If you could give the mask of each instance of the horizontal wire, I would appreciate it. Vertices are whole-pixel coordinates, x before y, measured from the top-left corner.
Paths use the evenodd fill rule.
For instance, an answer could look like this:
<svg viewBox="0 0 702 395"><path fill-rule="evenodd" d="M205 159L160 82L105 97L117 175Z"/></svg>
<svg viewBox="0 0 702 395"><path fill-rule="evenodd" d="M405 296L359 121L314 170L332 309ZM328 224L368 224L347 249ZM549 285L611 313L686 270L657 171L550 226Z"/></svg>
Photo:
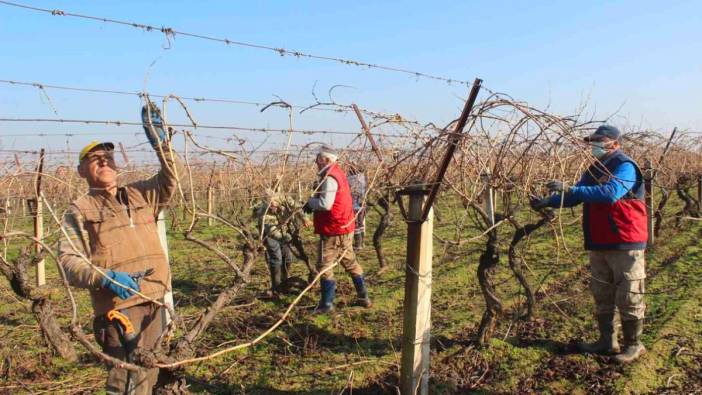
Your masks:
<svg viewBox="0 0 702 395"><path fill-rule="evenodd" d="M283 128L279 129L271 128L258 128L237 126L217 125L181 124L169 123L168 126L187 128L204 129L232 130L243 131L269 133L297 133L309 135L316 134L350 135L355 136L365 135L365 132L355 132L328 130L319 130L289 129ZM94 124L99 124L117 126L142 126L142 122L114 120L86 120L68 119L46 118L0 118L0 122L32 122L71 123ZM410 138L414 136L405 135L377 133L373 133L374 136L406 138Z"/></svg>
<svg viewBox="0 0 702 395"><path fill-rule="evenodd" d="M216 153L206 149L187 150L191 153L199 154L217 155L218 152L227 153L258 154L264 153L269 154L292 155L297 153L297 149L305 147L296 145L287 150L282 148L276 149L262 149L240 150L234 150L218 149ZM39 154L40 150L18 149L0 149L0 154L11 154L15 153L28 154ZM49 151L45 150L44 155L46 156L72 154L78 154L82 151L70 150L59 150ZM115 149L114 153L153 153L153 149L131 150L121 150ZM359 153L364 152L370 152L366 149L338 149L337 152ZM173 149L176 154L183 155L186 151ZM315 154L313 151L309 154Z"/></svg>
<svg viewBox="0 0 702 395"><path fill-rule="evenodd" d="M282 56L287 55L293 56L296 58L305 58L317 60L335 62L347 65L357 66L410 75L416 78L422 78L441 81L451 84L455 83L467 86L471 86L472 82L419 72L407 69L370 63L351 59L319 55L298 51L247 42L232 40L225 38L214 37L202 34L179 31L169 27L158 27L145 24L114 19L74 13L56 9L47 9L6 1L0 1L0 4L40 12L48 13L55 16L64 16L91 20L120 25L129 26L149 32L160 32L166 35L167 40L178 35L223 43L227 45L232 45L274 52Z"/></svg>
<svg viewBox="0 0 702 395"><path fill-rule="evenodd" d="M0 139L6 137L64 137L87 136L100 137L105 133L95 132L79 132L75 131L61 132L40 132L14 133L6 134L0 131ZM198 133L197 138L218 140L230 142L237 141L240 145L245 143L252 144L258 144L266 142L266 140L257 140L243 139L236 137L229 137L206 135ZM143 135L144 133L143 129L138 131L110 131L110 135L131 136L136 136ZM143 142L136 145L139 145L147 144L147 140Z"/></svg>
<svg viewBox="0 0 702 395"><path fill-rule="evenodd" d="M0 79L0 83L12 85L28 86L40 89L51 89L92 93L101 93L119 95L126 95L135 96L140 98L144 97L144 92L137 92L109 89L87 88L48 84L36 82L32 82L9 80ZM201 97L194 97L174 95L180 99L197 102L206 102L249 105L259 107L264 107L270 105L270 103L230 99L225 99ZM292 108L301 109L307 109L317 111L344 112L351 112L354 110L343 105L335 105L339 108L316 107L297 105L291 105ZM167 95L148 93L148 96L154 98L165 98ZM371 111L365 111L370 114L376 114Z"/></svg>
<svg viewBox="0 0 702 395"><path fill-rule="evenodd" d="M321 111L341 113L352 113L355 111L351 105L341 104L331 102L327 103L319 102L309 105L295 105L279 100L267 103L229 99L223 99L200 97L192 97L173 95L179 99L197 102L205 102L252 105L258 107L263 107L261 111L275 104L284 105L288 105L292 108L300 110L300 113L307 111ZM111 89L85 88L60 85L55 85L36 82L31 82L0 79L0 83L11 85L28 86L43 90L47 88L61 90L94 93L100 93L120 95L133 95L143 99L144 92L137 92L123 91ZM392 114L360 108L357 108L363 113L373 118L388 119L396 120L400 114L396 113ZM420 124L415 120L409 120L399 116L400 121L392 121L391 123L406 123ZM164 98L169 95L155 94L148 93L149 97ZM326 106L333 106L333 108L325 107Z"/></svg>
<svg viewBox="0 0 702 395"><path fill-rule="evenodd" d="M372 190L396 190L413 187L430 187L435 183L410 183L408 184L386 185L378 185L373 187ZM0 195L0 199L4 200L12 209L12 205L8 202L12 200L30 200L35 199L35 195L31 193L25 196L19 195ZM178 205L171 203L157 203L153 205L157 207L174 208L178 208L182 206L192 204L192 200L186 195L189 198ZM213 187L212 192L223 192L248 191L249 189L245 187L235 188ZM270 195L266 194L257 194L239 193L238 195L258 200L263 200L270 199ZM301 192L289 191L279 191L275 193L280 196L299 196ZM235 203L241 203L241 199L233 199L219 198L214 202ZM11 214L7 217L16 218L32 218L36 215L28 214L23 215L15 214ZM101 212L110 208L100 208L98 209L81 209L81 212ZM193 189L192 193L205 195L208 193L208 189ZM303 198L309 197L312 191L311 189L302 193ZM134 206L122 205L122 207L135 208L141 208L144 206ZM195 203L202 203L204 200L195 199ZM367 198L362 201L367 202ZM5 209L1 205L0 209ZM191 191L188 187L187 192ZM128 182L125 186L130 184Z"/></svg>

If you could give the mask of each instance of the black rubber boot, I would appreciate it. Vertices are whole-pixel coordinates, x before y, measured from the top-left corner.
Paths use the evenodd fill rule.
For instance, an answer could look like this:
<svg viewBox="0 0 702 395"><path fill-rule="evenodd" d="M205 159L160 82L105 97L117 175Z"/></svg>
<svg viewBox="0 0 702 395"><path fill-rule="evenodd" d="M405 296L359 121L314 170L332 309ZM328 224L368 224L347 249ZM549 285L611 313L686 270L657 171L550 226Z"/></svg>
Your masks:
<svg viewBox="0 0 702 395"><path fill-rule="evenodd" d="M354 304L360 306L367 308L372 307L372 303L368 296L368 294L363 275L362 275L352 277L353 283L357 293L357 298Z"/></svg>
<svg viewBox="0 0 702 395"><path fill-rule="evenodd" d="M640 340L643 329L643 319L639 320L622 321L622 329L624 341L624 348L622 352L613 357L614 361L621 364L627 364L632 362L645 353L646 349Z"/></svg>
<svg viewBox="0 0 702 395"><path fill-rule="evenodd" d="M334 309L333 303L335 296L336 284L336 280L329 280L325 279L320 281L321 289L321 298L319 303L314 312L317 314L322 314L332 312Z"/></svg>
<svg viewBox="0 0 702 395"><path fill-rule="evenodd" d="M353 240L353 248L355 252L360 251L364 246L364 232L360 232L362 233L354 233Z"/></svg>
<svg viewBox="0 0 702 395"><path fill-rule="evenodd" d="M580 342L577 345L578 350L585 353L608 355L613 355L619 353L620 349L614 329L614 313L610 314L601 314L597 315L598 326L600 334L600 336L598 340L592 343Z"/></svg>
<svg viewBox="0 0 702 395"><path fill-rule="evenodd" d="M282 270L280 265L269 266L271 278L271 292L274 296L280 292L282 281Z"/></svg>
<svg viewBox="0 0 702 395"><path fill-rule="evenodd" d="M289 277L289 272L292 259L283 254L284 258L280 268L281 272L280 279L280 284L278 288L278 292L285 293L289 291L289 285L288 281Z"/></svg>

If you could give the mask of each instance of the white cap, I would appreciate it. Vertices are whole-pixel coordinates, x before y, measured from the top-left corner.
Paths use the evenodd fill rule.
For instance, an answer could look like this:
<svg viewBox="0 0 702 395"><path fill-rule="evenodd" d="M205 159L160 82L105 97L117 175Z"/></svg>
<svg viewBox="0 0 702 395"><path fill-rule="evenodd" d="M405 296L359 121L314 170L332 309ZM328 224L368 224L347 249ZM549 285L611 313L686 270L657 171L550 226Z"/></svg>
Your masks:
<svg viewBox="0 0 702 395"><path fill-rule="evenodd" d="M326 145L322 145L318 151L318 155L324 157L328 158L331 162L336 162L338 158L336 151L333 147Z"/></svg>

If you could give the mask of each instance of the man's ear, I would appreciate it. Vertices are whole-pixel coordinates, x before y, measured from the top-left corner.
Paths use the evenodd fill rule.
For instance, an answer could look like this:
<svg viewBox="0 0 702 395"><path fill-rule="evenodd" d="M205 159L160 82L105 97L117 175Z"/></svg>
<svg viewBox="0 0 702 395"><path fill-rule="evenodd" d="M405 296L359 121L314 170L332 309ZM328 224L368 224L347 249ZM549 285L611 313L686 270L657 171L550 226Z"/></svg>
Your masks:
<svg viewBox="0 0 702 395"><path fill-rule="evenodd" d="M83 165L83 163L82 163L77 166L77 171L80 177L83 178L87 178L87 171Z"/></svg>

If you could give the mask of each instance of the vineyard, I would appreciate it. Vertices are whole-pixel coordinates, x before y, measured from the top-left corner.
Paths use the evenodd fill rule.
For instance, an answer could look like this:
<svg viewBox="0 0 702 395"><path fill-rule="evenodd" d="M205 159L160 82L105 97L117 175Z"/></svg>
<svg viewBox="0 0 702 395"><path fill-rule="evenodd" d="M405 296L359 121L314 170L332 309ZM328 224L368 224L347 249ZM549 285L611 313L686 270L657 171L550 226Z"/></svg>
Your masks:
<svg viewBox="0 0 702 395"><path fill-rule="evenodd" d="M582 250L581 208L531 209L529 200L548 195L547 181L559 179L573 186L588 167L596 162L583 138L610 119L596 119L580 114L555 114L492 88L488 80L471 82L341 58L327 58L282 48L260 48L283 56L322 61L458 85L465 89L465 111L446 125L335 100L336 85L324 95L314 90L312 103L291 103L281 98L268 103L175 94L0 80L8 89L39 90L51 107L54 93L127 97L135 111L150 103L162 113L163 126L172 136L171 148L183 164L174 199L162 209L159 221L170 263L173 299L167 335L155 351L138 354L133 362L121 362L102 352L95 341L89 293L70 286L57 258L56 243L68 233L61 221L70 204L89 190L76 170L78 149L37 146L35 150L0 149L0 343L0 393L98 393L103 390L107 367L118 365L132 371L155 367L160 369L159 393L342 394L399 394L406 281L411 276L431 289L431 315L429 392L433 394L481 393L702 393L702 248L702 135L685 129L661 132L626 127L622 147L644 170L652 242L646 251L646 315L643 341L649 351L632 365L614 365L608 358L577 353L575 341L596 338L587 251ZM298 212L314 191L317 172L313 163L321 143L334 142L342 169L364 173L368 183L361 205L367 210L365 246L357 252L374 305L368 310L353 305L354 287L337 262L332 269L339 274L336 310L328 314L312 314L319 297L317 236L307 226L292 235L294 259L285 294L272 298L263 234L254 210L274 192L295 202ZM142 121L58 116L53 118L0 118L2 125L30 125L22 137L43 138L43 125L86 126L106 132L86 132L87 137L115 142L120 186L151 177L159 171L156 156L141 132ZM419 190L428 196L425 217L433 222L431 271L418 274L408 263L408 195ZM195 110L217 103L288 122L279 128L209 123ZM124 21L97 19L162 35L169 41L181 36L214 41L227 46L254 45ZM297 121L312 114L353 120L355 128L345 130L296 128ZM27 7L57 17L88 19L95 17ZM77 132L52 135L76 138Z"/></svg>

